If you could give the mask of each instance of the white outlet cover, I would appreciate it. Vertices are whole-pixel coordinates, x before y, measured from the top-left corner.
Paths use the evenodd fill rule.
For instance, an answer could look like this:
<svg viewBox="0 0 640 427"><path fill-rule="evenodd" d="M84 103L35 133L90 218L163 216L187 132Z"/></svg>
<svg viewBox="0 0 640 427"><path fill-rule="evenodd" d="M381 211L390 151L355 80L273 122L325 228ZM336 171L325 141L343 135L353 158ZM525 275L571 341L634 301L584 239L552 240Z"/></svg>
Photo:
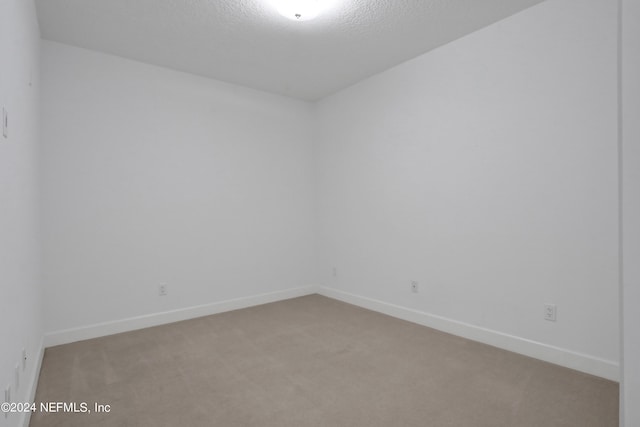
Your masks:
<svg viewBox="0 0 640 427"><path fill-rule="evenodd" d="M546 320L555 322L556 320L557 313L557 309L556 305L552 304L545 304L544 307L544 319Z"/></svg>

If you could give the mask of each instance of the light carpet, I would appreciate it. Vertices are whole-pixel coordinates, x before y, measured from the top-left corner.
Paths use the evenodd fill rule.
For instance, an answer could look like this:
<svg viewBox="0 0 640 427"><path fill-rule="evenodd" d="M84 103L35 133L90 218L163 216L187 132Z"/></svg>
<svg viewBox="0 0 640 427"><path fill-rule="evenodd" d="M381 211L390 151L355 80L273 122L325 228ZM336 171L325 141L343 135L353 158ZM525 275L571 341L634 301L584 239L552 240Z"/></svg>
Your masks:
<svg viewBox="0 0 640 427"><path fill-rule="evenodd" d="M161 326L49 348L45 354L35 402L85 403L92 413L33 413L30 426L163 426L176 427L221 426L348 426L511 427L618 427L618 384L602 379L451 335L317 295L313 295ZM110 405L110 413L93 412L94 404Z"/></svg>

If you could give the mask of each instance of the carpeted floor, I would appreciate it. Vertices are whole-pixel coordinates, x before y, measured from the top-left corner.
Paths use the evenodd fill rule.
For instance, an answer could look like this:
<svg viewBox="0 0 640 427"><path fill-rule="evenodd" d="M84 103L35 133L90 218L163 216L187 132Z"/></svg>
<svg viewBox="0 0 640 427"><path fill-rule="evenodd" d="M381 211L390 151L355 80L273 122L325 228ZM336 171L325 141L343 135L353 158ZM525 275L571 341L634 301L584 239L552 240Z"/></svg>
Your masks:
<svg viewBox="0 0 640 427"><path fill-rule="evenodd" d="M213 426L303 426L554 427L618 427L618 384L416 325L316 295L46 349L35 402L73 402L85 402L92 411L95 403L110 405L110 413L33 413L30 426L159 426L182 427Z"/></svg>

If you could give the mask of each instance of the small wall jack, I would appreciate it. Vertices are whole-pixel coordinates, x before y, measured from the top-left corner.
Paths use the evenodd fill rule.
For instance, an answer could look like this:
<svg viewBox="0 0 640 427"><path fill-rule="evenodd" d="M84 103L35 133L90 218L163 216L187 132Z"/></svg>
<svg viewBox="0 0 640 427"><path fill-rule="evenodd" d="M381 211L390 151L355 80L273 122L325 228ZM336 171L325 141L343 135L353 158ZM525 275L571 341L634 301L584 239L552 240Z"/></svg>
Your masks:
<svg viewBox="0 0 640 427"><path fill-rule="evenodd" d="M419 285L417 281L411 281L411 291L414 293L418 293L419 291Z"/></svg>

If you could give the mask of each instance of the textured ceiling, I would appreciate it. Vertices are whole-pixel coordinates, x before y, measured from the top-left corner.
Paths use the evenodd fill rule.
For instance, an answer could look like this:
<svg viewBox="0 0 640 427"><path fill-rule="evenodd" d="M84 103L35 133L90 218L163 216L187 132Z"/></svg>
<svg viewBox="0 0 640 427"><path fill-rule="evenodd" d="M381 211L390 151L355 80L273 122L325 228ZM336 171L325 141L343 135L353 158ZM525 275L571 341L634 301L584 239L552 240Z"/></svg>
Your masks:
<svg viewBox="0 0 640 427"><path fill-rule="evenodd" d="M43 38L112 54L301 99L317 100L363 79L497 21L543 0L318 0L334 2L333 6L312 21L296 22L280 16L267 0L37 0L38 14Z"/></svg>

